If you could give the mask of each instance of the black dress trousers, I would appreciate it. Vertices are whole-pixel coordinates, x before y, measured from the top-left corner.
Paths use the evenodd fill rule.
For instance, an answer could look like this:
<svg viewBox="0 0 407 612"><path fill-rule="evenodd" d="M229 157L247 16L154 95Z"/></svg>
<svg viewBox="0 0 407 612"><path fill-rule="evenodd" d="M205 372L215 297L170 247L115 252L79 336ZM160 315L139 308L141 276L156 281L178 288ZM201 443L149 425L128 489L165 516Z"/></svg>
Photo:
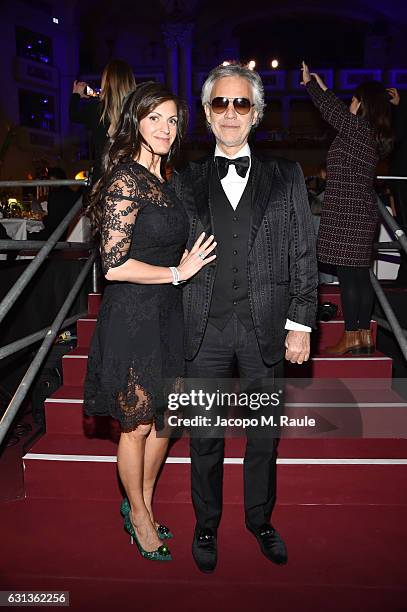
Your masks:
<svg viewBox="0 0 407 612"><path fill-rule="evenodd" d="M194 360L187 362L187 378L232 378L237 368L240 378L253 380L258 379L283 379L283 360L272 366L266 365L262 358L254 329L248 330L233 311L224 329L220 330L209 321L200 349ZM192 499L198 527L217 529L221 518L222 506L224 437L191 437L190 447L191 453L191 471ZM246 525L254 530L269 521L276 499L276 466L278 437L258 437L248 433L244 463L244 500Z"/></svg>

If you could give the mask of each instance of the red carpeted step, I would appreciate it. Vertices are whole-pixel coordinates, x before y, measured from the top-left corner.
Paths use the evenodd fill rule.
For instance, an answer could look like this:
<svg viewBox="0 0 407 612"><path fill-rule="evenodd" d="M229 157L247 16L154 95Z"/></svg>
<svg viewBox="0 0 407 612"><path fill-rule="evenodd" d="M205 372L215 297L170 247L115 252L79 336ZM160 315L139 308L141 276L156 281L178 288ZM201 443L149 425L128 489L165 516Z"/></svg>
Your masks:
<svg viewBox="0 0 407 612"><path fill-rule="evenodd" d="M320 321L318 324L318 329L313 332L313 341L318 353L328 346L335 344L338 342L344 331L344 322L340 319L335 319L328 322ZM96 316L87 316L89 317L79 319L77 323L77 328L78 346L84 348L89 347L96 323ZM376 321L372 321L371 326L374 342L376 342L377 326Z"/></svg>
<svg viewBox="0 0 407 612"><path fill-rule="evenodd" d="M77 342L77 346L82 347L89 347L90 343L95 328L97 317L89 315L85 318L82 318L77 321L77 336L78 340Z"/></svg>
<svg viewBox="0 0 407 612"><path fill-rule="evenodd" d="M285 374L287 378L326 378L330 379L341 378L373 378L388 379L390 385L392 373L392 359L377 351L374 354L358 356L347 354L342 356L318 355L313 356L307 363L300 365L296 364L286 363Z"/></svg>
<svg viewBox="0 0 407 612"><path fill-rule="evenodd" d="M82 434L85 428L84 421L87 418L83 416L82 400L80 404L67 401L61 402L54 400L50 404L49 400L46 400L45 405L45 412L47 433L58 434Z"/></svg>
<svg viewBox="0 0 407 612"><path fill-rule="evenodd" d="M84 430L83 419L83 387L67 386L62 386L49 398L46 399L44 405L45 411L47 433L71 433L82 434Z"/></svg>
<svg viewBox="0 0 407 612"><path fill-rule="evenodd" d="M64 385L73 386L77 387L83 384L85 378L87 365L87 360L88 356L87 352L87 348L76 348L69 353L69 359L65 359L65 355L62 360L63 372L63 379Z"/></svg>
<svg viewBox="0 0 407 612"><path fill-rule="evenodd" d="M377 503L380 494L380 503L407 504L407 491L405 484L407 473L407 464L382 465L375 463L368 465L353 465L287 464L287 459L280 462L278 468L278 504L342 504ZM119 500L121 496L117 473L117 467L114 457L106 457L104 461L77 461L34 458L29 454L24 458L26 495L33 498L61 498L72 499ZM155 496L156 502L175 503L188 503L190 499L190 463L167 463L163 469L157 487ZM226 463L224 467L224 504L240 503L243 498L243 474L242 465Z"/></svg>
<svg viewBox="0 0 407 612"><path fill-rule="evenodd" d="M286 413L296 417L309 416L322 417L336 427L335 437L364 436L369 438L373 435L372 426L379 423L378 435L382 437L403 437L406 429L402 420L407 413L405 400L388 386L388 379L362 380L346 379L331 381L325 379L318 381L287 381L286 390ZM83 387L62 386L45 403L47 433L72 434L106 437L106 428L118 438L118 424L105 418L92 419L83 415ZM348 419L356 414L364 430L343 431L345 415L349 425L353 423ZM298 437L302 432L292 430L293 434ZM329 432L327 427L319 431ZM340 431L337 426L343 427Z"/></svg>
<svg viewBox="0 0 407 612"><path fill-rule="evenodd" d="M264 609L264 602L273 601L273 609L289 612L340 612L350 610L394 612L404 610L407 593L405 574L407 559L405 506L390 505L318 506L301 505L288 507L278 504L272 519L287 543L289 558L288 566L277 567L262 556L254 537L245 529L241 503L225 506L218 534L219 561L216 572L210 576L200 573L191 558L191 543L194 521L191 504L169 503L156 505L157 517L171 526L175 536L170 545L174 560L169 563L154 563L142 559L123 530L116 502L107 501L34 499L0 505L0 520L9 526L2 538L2 581L3 589L70 590L70 610L100 612L145 610L151 612L164 608L171 612L243 611Z"/></svg>
<svg viewBox="0 0 407 612"><path fill-rule="evenodd" d="M61 433L46 433L35 444L30 450L30 453L37 455L41 454L60 455L71 456L69 455L104 456L115 457L117 453L117 447L119 439L114 437L96 437L91 434L82 433L81 435L77 434Z"/></svg>
<svg viewBox="0 0 407 612"><path fill-rule="evenodd" d="M286 363L286 376L293 378L343 378L391 378L392 372L392 360L378 351L371 355L355 356L350 354L339 357L325 355L313 356L308 363L300 365ZM87 349L79 347L73 350L68 354L63 356L63 377L64 385L78 386L83 384L86 373L87 363Z"/></svg>
<svg viewBox="0 0 407 612"><path fill-rule="evenodd" d="M93 316L97 315L100 305L102 298L101 294L99 293L89 293L88 296L88 315Z"/></svg>
<svg viewBox="0 0 407 612"><path fill-rule="evenodd" d="M284 440L321 440L366 439L407 439L407 413L404 403L404 408L382 406L375 408L352 409L348 408L286 408L289 425L283 425L279 435ZM61 453L69 453L64 436L73 437L77 453L88 454L88 440L111 440L118 443L120 436L120 428L118 422L109 418L96 418L83 416L80 406L68 403L59 405L46 406L47 433L38 444L43 445L45 440L49 440L51 436L60 436ZM226 437L232 445L241 438L245 439L245 431L240 427L230 426L226 431ZM267 435L270 431L270 425L264 422L262 431ZM312 425L303 425L303 418L315 421ZM298 425L292 425L291 419L298 419ZM188 430L183 435L188 436Z"/></svg>
<svg viewBox="0 0 407 612"><path fill-rule="evenodd" d="M282 438L279 447L279 455L281 459L290 458L407 458L407 438L330 438L326 437L313 439L309 438ZM87 455L108 455L115 457L120 434L117 428L112 431L107 425L104 430L84 426L80 432L73 433L61 432L48 432L29 451L34 454ZM246 437L225 438L225 457L230 458L241 458L245 455ZM169 457L175 460L189 458L189 437L184 437L171 440L169 448Z"/></svg>

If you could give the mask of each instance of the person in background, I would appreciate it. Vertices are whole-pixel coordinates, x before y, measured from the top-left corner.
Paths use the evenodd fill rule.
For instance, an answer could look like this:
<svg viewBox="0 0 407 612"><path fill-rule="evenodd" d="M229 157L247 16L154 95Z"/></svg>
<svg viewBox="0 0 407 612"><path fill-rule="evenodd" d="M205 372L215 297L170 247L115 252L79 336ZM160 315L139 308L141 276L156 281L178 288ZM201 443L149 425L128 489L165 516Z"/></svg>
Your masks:
<svg viewBox="0 0 407 612"><path fill-rule="evenodd" d="M102 75L100 96L91 96L86 93L89 92L87 83L82 81L75 81L69 107L69 117L72 122L85 125L90 133L94 149L94 167L91 182L92 186L100 178L103 150L109 138L113 133L118 122L123 104L124 99L130 91L135 90L136 84L132 68L124 60L116 59L109 62L104 69ZM80 100L88 100L84 103Z"/></svg>
<svg viewBox="0 0 407 612"><path fill-rule="evenodd" d="M65 186L42 188L42 202L46 201L47 214L43 219L44 229L39 232L30 234L30 239L39 240L47 240L71 209L79 197L80 193L73 191L69 186ZM46 180L66 180L67 178L65 171L59 167L48 167ZM68 227L59 239L59 241L65 241L68 233Z"/></svg>
<svg viewBox="0 0 407 612"><path fill-rule="evenodd" d="M311 186L308 186L308 180L307 183L307 187L311 213L315 216L319 218L321 214L324 195L325 190L326 186L326 168L325 164L321 164L318 169L318 174L313 177L309 177L310 181L312 181ZM319 222L313 226L316 226L316 233L318 233Z"/></svg>
<svg viewBox="0 0 407 612"><path fill-rule="evenodd" d="M389 161L389 174L395 176L403 176L407 177L407 96L401 96L396 88L389 88L388 91L393 108L393 126L395 133L395 146ZM391 180L390 185L394 200L397 221L403 230L407 233L407 179L405 180ZM400 252L401 261L398 273L397 280L398 284L405 287L407 286L407 256L402 249Z"/></svg>
<svg viewBox="0 0 407 612"><path fill-rule="evenodd" d="M319 75L310 72L304 61L302 67L302 81L316 107L320 110L322 117L339 132L329 150L327 158L327 180L317 246L317 257L320 262L336 265L340 285L345 324L344 333L337 344L326 349L326 353L338 355L349 353L370 353L375 351L370 328L370 321L374 299L374 294L370 279L373 244L378 222L377 198L374 188L375 171L379 159L388 155L392 149L393 137L391 126L391 110L388 93L382 84L374 81L362 83L355 91L349 108L329 90Z"/></svg>
<svg viewBox="0 0 407 612"><path fill-rule="evenodd" d="M314 179L313 188L308 190L308 194L316 238L318 236L321 216L326 185L326 179L327 175L326 168L326 164L321 164L318 169L318 174ZM319 284L327 284L337 282L337 278L335 275L335 267L330 265L319 262L318 267Z"/></svg>

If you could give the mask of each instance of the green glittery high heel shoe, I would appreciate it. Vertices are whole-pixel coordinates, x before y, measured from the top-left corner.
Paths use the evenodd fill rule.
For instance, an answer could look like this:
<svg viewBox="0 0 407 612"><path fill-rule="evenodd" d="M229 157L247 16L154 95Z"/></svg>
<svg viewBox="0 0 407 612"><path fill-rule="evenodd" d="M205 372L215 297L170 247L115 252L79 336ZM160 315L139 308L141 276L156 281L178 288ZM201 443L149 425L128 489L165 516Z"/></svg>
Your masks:
<svg viewBox="0 0 407 612"><path fill-rule="evenodd" d="M168 527L164 525L160 524L157 527L157 535L161 540L170 539L174 537L172 533ZM130 510L130 505L128 499L125 497L121 503L120 510L122 516L124 517L129 514Z"/></svg>
<svg viewBox="0 0 407 612"><path fill-rule="evenodd" d="M169 548L165 545L159 546L156 550L152 551L146 551L141 545L138 539L133 525L130 518L130 512L124 517L124 527L126 531L130 534L131 538L131 545L135 541L137 545L139 551L142 556L143 557L149 560L160 561L171 561L172 557Z"/></svg>

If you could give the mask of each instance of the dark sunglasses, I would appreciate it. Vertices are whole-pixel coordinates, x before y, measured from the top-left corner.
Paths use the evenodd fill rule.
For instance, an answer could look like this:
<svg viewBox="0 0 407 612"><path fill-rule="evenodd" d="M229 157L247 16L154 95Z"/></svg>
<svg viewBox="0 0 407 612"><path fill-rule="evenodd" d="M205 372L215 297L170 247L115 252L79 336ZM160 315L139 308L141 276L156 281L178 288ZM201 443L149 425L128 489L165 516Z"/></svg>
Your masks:
<svg viewBox="0 0 407 612"><path fill-rule="evenodd" d="M220 114L226 111L228 107L231 101L236 112L242 115L248 114L250 110L253 105L248 98L241 97L235 98L219 97L215 97L210 103L212 109L214 113Z"/></svg>

